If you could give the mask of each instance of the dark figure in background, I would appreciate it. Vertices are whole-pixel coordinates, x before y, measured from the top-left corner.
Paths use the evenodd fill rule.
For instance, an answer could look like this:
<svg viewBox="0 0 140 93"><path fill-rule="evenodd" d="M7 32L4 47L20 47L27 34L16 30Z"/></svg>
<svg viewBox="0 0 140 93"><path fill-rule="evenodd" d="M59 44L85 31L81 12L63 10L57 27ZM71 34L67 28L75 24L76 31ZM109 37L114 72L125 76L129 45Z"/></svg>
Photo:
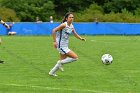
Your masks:
<svg viewBox="0 0 140 93"><path fill-rule="evenodd" d="M51 23L55 22L53 20L53 16L50 16L50 18L49 22Z"/></svg>
<svg viewBox="0 0 140 93"><path fill-rule="evenodd" d="M42 22L39 17L36 17L36 21L37 23L41 23Z"/></svg>
<svg viewBox="0 0 140 93"><path fill-rule="evenodd" d="M6 24L0 17L0 23L4 25L6 28L10 28L8 24ZM1 64L5 62L1 60L0 61ZM2 41L0 37L0 45Z"/></svg>
<svg viewBox="0 0 140 93"><path fill-rule="evenodd" d="M9 23L9 27L11 28L7 28L7 35L16 35L16 32L14 31L12 31L12 27L14 23L13 21L10 25Z"/></svg>
<svg viewBox="0 0 140 93"><path fill-rule="evenodd" d="M95 18L94 21L97 25L98 23L98 18Z"/></svg>

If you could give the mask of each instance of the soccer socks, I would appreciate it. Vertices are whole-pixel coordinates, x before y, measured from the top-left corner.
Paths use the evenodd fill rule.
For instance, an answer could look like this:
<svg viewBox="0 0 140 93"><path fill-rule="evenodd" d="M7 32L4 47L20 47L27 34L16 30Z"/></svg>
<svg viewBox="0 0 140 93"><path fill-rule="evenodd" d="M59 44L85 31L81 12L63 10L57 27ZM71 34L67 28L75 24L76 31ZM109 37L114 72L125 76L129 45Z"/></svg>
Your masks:
<svg viewBox="0 0 140 93"><path fill-rule="evenodd" d="M66 64L77 60L79 58L72 58L68 57L62 60L59 60L54 67L50 70L49 75L53 76L57 76L55 73L57 70L61 68L63 64ZM63 68L62 71L64 71Z"/></svg>
<svg viewBox="0 0 140 93"><path fill-rule="evenodd" d="M68 57L60 61L61 64L66 64L77 60L79 58L72 58Z"/></svg>
<svg viewBox="0 0 140 93"><path fill-rule="evenodd" d="M59 68L63 73L64 70L62 66L64 64L66 64L77 60L79 58L74 58L76 59L68 57L64 59L58 62L62 64L61 65Z"/></svg>
<svg viewBox="0 0 140 93"><path fill-rule="evenodd" d="M62 64L58 61L54 67L53 67L49 73L49 75L55 75L55 73L59 68Z"/></svg>

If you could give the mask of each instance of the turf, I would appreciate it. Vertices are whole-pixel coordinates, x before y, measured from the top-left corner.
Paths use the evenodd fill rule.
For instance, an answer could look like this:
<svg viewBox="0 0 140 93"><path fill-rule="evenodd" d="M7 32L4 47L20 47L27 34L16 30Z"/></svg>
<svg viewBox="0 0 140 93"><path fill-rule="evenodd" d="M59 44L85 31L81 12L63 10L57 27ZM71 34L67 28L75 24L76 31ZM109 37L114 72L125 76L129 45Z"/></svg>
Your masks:
<svg viewBox="0 0 140 93"><path fill-rule="evenodd" d="M64 72L58 71L58 77L52 77L48 75L49 70L54 66L59 57L57 50L53 48L52 41L52 36L2 36L3 43L0 47L0 59L5 61L5 63L0 65L0 93L140 93L140 63L139 65L140 57L140 52L139 54L140 46L140 36L83 36L88 41L84 42L79 40L72 36L70 37L69 48L75 52L79 57L78 61L68 64L64 65ZM102 64L101 60L101 56L106 53L108 53L112 55L114 59L112 65L106 65Z"/></svg>

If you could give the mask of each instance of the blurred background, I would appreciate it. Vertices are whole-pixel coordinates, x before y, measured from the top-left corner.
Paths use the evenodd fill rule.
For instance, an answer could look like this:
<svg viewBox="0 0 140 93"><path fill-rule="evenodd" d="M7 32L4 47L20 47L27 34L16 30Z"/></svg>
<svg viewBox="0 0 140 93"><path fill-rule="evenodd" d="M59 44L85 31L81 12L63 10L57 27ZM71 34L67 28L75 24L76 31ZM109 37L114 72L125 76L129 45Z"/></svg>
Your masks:
<svg viewBox="0 0 140 93"><path fill-rule="evenodd" d="M11 21L18 22L33 22L37 21L42 22L49 22L50 20L50 16L54 17L53 18L53 21L56 22L61 21L66 12L73 12L75 16L75 22L91 22L95 21L106 22L130 22L134 23L136 22L140 22L140 0L0 0L0 17L7 22L13 22Z"/></svg>

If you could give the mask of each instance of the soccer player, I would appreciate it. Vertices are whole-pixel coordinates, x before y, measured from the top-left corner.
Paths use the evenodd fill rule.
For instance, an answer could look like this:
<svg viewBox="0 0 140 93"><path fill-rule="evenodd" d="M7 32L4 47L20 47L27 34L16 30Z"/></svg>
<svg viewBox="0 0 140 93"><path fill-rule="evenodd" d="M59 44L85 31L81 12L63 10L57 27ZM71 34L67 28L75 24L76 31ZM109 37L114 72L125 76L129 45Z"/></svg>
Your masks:
<svg viewBox="0 0 140 93"><path fill-rule="evenodd" d="M14 22L10 23L9 26L11 28L7 28L7 35L16 35L16 32L14 31L12 31L12 29Z"/></svg>
<svg viewBox="0 0 140 93"><path fill-rule="evenodd" d="M56 73L56 72L59 68L61 71L64 71L62 67L62 65L72 62L77 60L78 58L77 54L68 48L68 42L69 36L72 32L73 33L75 37L83 41L87 40L84 38L83 38L77 34L72 23L74 19L74 17L73 13L70 12L65 15L63 20L61 24L57 27L52 30L53 44L56 49L57 47L58 52L59 50L60 56L60 60L58 60L55 66L50 70L49 75L53 76L57 76Z"/></svg>
<svg viewBox="0 0 140 93"><path fill-rule="evenodd" d="M0 23L2 23L5 27L9 29L10 28L9 25L7 25L0 17ZM0 60L0 63L4 63L4 61ZM1 37L0 39L0 45L1 43Z"/></svg>

